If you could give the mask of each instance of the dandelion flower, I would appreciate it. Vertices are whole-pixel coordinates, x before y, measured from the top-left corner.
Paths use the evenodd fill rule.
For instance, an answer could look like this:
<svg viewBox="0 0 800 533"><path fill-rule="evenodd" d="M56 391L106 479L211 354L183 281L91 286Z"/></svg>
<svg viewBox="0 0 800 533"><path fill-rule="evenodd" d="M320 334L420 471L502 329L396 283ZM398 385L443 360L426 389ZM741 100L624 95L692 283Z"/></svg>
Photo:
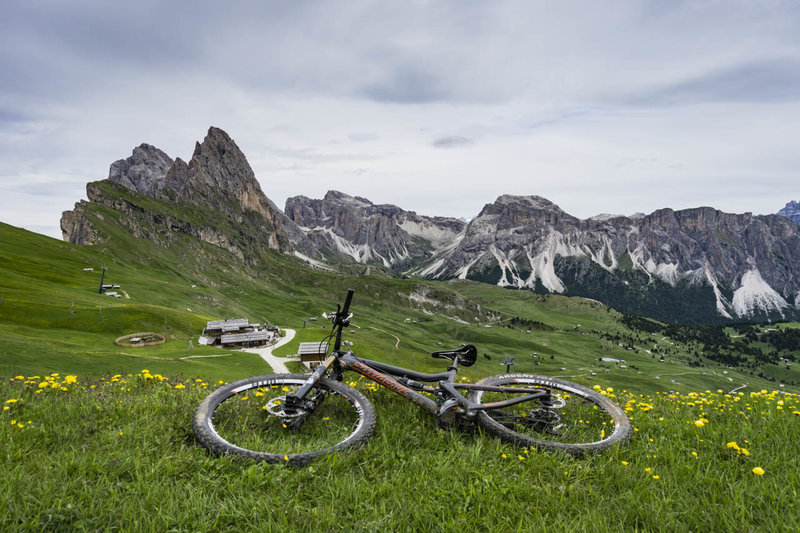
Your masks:
<svg viewBox="0 0 800 533"><path fill-rule="evenodd" d="M760 476L763 476L765 472L763 468L759 467L756 467L752 469L752 471L753 473Z"/></svg>
<svg viewBox="0 0 800 533"><path fill-rule="evenodd" d="M652 476L654 480L656 480L660 479L660 476L658 475L654 475Z"/></svg>
<svg viewBox="0 0 800 533"><path fill-rule="evenodd" d="M651 467L647 467L646 466L645 471L649 473L652 470Z"/></svg>
<svg viewBox="0 0 800 533"><path fill-rule="evenodd" d="M701 420L696 420L695 422L694 420L694 425L699 428L703 427L706 424Z"/></svg>
<svg viewBox="0 0 800 533"><path fill-rule="evenodd" d="M621 463L623 466L627 466L629 463L626 461L621 461Z"/></svg>

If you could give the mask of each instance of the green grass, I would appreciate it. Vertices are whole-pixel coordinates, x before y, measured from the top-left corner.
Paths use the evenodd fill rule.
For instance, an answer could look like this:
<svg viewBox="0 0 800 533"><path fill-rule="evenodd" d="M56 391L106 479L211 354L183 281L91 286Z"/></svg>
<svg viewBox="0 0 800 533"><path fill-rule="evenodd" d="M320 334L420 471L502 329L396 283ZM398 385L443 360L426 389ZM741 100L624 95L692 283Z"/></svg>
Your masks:
<svg viewBox="0 0 800 533"><path fill-rule="evenodd" d="M774 393L728 396L716 393L639 395L615 390L613 399L628 408L637 432L627 445L584 459L511 447L478 432L440 431L429 416L387 391L359 387L376 406L379 427L367 445L351 453L330 456L302 469L213 456L195 444L189 423L195 406L214 386L205 381L150 378L138 373L115 378L66 380L66 374L49 380L59 385L39 388L46 376L29 379L4 378L0 382L0 400L6 409L0 415L3 467L0 477L0 530L81 530L216 531L220 530L313 531L625 531L640 530L787 531L800 529L796 506L800 481L795 472L800 465L793 445L800 433L798 397ZM765 470L762 476L752 472L757 466ZM732 441L748 455L728 445Z"/></svg>
<svg viewBox="0 0 800 533"><path fill-rule="evenodd" d="M345 335L358 355L424 371L441 371L444 363L429 357L430 352L472 342L479 348L479 363L462 371L473 380L505 370L500 361L507 355L515 359L513 370L559 376L643 391L730 389L746 384L751 390L773 385L768 380L709 361L701 368L689 368L691 346L656 335L633 333L620 323L620 314L592 300L540 295L465 281L429 282L311 271L282 254L265 254L259 268L245 265L220 249L179 235L170 248L162 248L109 225L113 240L96 246L75 246L0 223L0 332L5 346L0 371L8 374L64 372L98 375L110 371L134 372L144 363L163 374L179 374L228 380L271 371L258 356L199 346L197 338L207 320L240 317L296 329L299 337L275 353L283 356L295 353L299 342L323 340L330 327L320 316L341 301L348 286L356 289L353 320ZM113 344L115 337L141 331L161 332L168 341L162 346L126 350ZM118 283L130 298L115 299L97 293L102 266L107 266L105 281ZM790 369L766 367L764 375L777 381L800 382L800 364ZM503 327L511 316L547 325L546 330ZM622 335L636 349L628 350L601 336ZM627 368L598 361L601 356L625 360ZM666 361L646 351L656 346Z"/></svg>
<svg viewBox="0 0 800 533"><path fill-rule="evenodd" d="M469 282L430 282L408 279L316 272L281 254L265 253L257 267L239 262L220 249L179 235L163 249L109 224L109 242L83 248L0 224L0 335L4 341L0 370L0 401L5 408L0 417L3 462L0 530L224 530L375 531L684 530L796 530L797 462L793 447L799 436L796 396L749 394L799 380L796 368L762 367L773 382L703 359L703 367L689 367L697 345L627 329L617 312L591 300L539 295ZM191 413L216 383L272 371L257 355L197 345L197 338L206 320L240 317L298 330L298 337L275 354L294 354L299 342L322 340L330 330L326 321L302 322L334 308L350 286L356 290L353 320L345 335L358 355L424 371L441 371L447 363L430 358L430 351L472 343L480 349L478 362L460 373L472 380L506 371L501 362L506 355L514 357L513 371L549 375L620 391L614 400L629 405L637 431L629 445L584 460L510 447L478 433L439 431L433 419L387 391L362 390L375 402L379 424L371 441L359 452L331 456L303 470L213 458L197 446L191 433ZM137 349L116 347L114 338L139 331L155 331L167 337L164 345ZM97 293L102 265L107 266L106 281L120 284L130 298L114 299ZM37 389L51 372L78 375L78 384ZM735 397L702 392L737 388L746 384L736 409L727 404ZM506 327L511 316L547 325L541 329ZM145 379L139 371L145 368L170 380ZM750 456L726 447L735 440ZM600 356L626 360L625 364L602 362ZM762 477L751 472L756 465L766 470ZM693 423L701 417L709 421L700 428Z"/></svg>

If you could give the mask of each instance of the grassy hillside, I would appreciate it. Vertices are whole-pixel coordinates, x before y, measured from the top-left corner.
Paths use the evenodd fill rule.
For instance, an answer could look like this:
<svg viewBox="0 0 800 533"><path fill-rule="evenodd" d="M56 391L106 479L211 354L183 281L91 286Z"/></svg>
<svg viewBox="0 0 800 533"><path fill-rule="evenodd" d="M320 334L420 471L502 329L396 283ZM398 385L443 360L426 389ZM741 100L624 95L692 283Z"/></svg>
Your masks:
<svg viewBox="0 0 800 533"><path fill-rule="evenodd" d="M190 417L199 400L215 385L204 380L177 380L145 371L93 380L72 376L16 376L0 380L0 437L2 450L0 531L116 530L185 531L267 530L273 531L797 531L800 527L796 506L800 480L796 474L800 461L792 445L800 432L799 396L763 391L728 396L717 391L645 395L619 390L605 392L628 410L636 431L628 444L582 460L505 445L479 432L438 431L433 419L387 391L358 386L376 405L378 424L374 437L360 450L328 457L302 469L210 456L193 442Z"/></svg>
<svg viewBox="0 0 800 533"><path fill-rule="evenodd" d="M347 335L358 355L426 370L441 369L442 363L427 356L432 351L471 342L479 347L479 363L463 372L472 379L504 371L503 358L514 357L513 370L561 376L585 383L628 388L645 392L676 390L732 389L743 385L756 390L785 382L790 391L800 379L797 368L765 363L755 370L745 366L733 368L702 356L703 345L659 334L637 331L624 323L620 314L592 300L539 295L464 281L436 282L313 271L291 257L266 252L260 267L245 265L223 250L186 237L166 249L132 237L113 225L113 245L77 246L0 224L0 332L4 340L4 354L0 364L0 375L70 372L88 376L139 370L144 365L156 373L228 380L271 370L257 355L197 345L197 338L207 320L238 317L298 329L297 340L276 352L280 355L293 354L301 341L322 339L328 332L326 322L306 320L336 307L348 287L355 288L354 319ZM116 337L142 331L154 331L166 335L167 344L148 348L121 348L112 343ZM97 293L103 266L107 267L104 281L119 284L125 297L117 299ZM599 362L601 356L625 362Z"/></svg>
<svg viewBox="0 0 800 533"><path fill-rule="evenodd" d="M0 332L4 341L0 368L0 436L2 451L0 530L92 530L213 531L235 529L317 531L738 530L797 530L798 458L791 444L800 436L800 409L795 365L789 364L794 338L788 334L776 345L772 329L793 332L798 324L763 325L745 329L712 330L675 327L624 316L592 300L541 295L461 281L439 283L315 271L286 256L265 253L260 267L242 264L218 248L179 238L168 250L119 232L111 245L80 247L0 224ZM602 389L627 410L637 431L626 446L582 460L507 446L483 434L438 430L433 419L391 393L357 385L376 405L378 428L367 446L353 454L332 456L302 470L211 457L194 443L190 418L199 401L220 382L271 371L257 355L198 346L196 339L207 319L242 317L297 329L298 338L277 353L293 354L299 341L322 339L328 332L326 322L308 320L334 308L349 287L355 288L354 318L346 336L360 355L426 370L443 368L428 352L469 342L479 346L479 362L461 373L472 380L504 371L503 358L514 357L513 370L560 376ZM168 339L163 346L132 349L115 346L114 338L138 331L156 331ZM97 293L103 265L107 268L105 281L119 284L127 297L116 299Z"/></svg>

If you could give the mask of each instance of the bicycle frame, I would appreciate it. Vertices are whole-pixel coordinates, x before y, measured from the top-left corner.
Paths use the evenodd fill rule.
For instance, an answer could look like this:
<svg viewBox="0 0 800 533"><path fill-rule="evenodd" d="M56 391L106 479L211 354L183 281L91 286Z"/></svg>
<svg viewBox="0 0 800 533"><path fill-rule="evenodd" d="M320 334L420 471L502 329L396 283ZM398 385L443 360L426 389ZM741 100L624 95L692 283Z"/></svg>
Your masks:
<svg viewBox="0 0 800 533"><path fill-rule="evenodd" d="M429 374L370 360L357 358L352 352L346 352L336 357L342 365L342 370L349 370L357 373L396 393L434 415L441 416L452 410L471 418L479 410L502 408L534 399L549 397L549 389L530 389L455 383L457 369L456 362L445 372ZM458 390L477 390L514 393L521 395L501 402L482 404L471 401ZM438 401L433 400L417 391L427 392L436 395ZM438 382L438 387L426 387L424 383Z"/></svg>
<svg viewBox="0 0 800 533"><path fill-rule="evenodd" d="M353 371L396 393L437 417L441 417L452 412L470 418L482 410L502 408L535 399L541 399L546 406L550 400L550 389L534 388L519 388L455 383L458 367L458 358L454 359L446 372L434 373L423 373L371 360L358 358L353 352L341 350L341 337L343 328L349 324L349 308L353 293L353 289L349 289L344 306L335 312L332 317L335 330L335 342L332 354L312 372L308 379L294 394L286 397L286 409L301 405L305 397L319 379L333 367L335 379L340 380L342 371ZM459 390L475 390L497 392L507 392L521 395L504 401L482 404L474 402L465 397ZM435 394L435 401L417 391ZM424 383L438 383L438 387L428 387Z"/></svg>

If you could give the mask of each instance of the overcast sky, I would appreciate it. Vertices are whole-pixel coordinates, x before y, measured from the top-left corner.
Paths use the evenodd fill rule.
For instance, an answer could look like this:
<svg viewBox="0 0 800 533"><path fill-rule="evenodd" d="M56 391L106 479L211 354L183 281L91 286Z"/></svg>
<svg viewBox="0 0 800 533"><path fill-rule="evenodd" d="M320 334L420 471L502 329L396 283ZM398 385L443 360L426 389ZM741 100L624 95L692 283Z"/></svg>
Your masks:
<svg viewBox="0 0 800 533"><path fill-rule="evenodd" d="M85 196L85 183L107 177L109 165L145 141L187 161L212 124L227 131L245 153L266 194L282 208L287 197L301 194L318 199L330 188L427 215L471 217L501 194L540 195L581 219L600 213L626 214L709 205L728 212L773 213L800 196L800 6L798 1L500 1L246 1L137 2L5 0L0 8L0 221L60 238L60 214Z"/></svg>

